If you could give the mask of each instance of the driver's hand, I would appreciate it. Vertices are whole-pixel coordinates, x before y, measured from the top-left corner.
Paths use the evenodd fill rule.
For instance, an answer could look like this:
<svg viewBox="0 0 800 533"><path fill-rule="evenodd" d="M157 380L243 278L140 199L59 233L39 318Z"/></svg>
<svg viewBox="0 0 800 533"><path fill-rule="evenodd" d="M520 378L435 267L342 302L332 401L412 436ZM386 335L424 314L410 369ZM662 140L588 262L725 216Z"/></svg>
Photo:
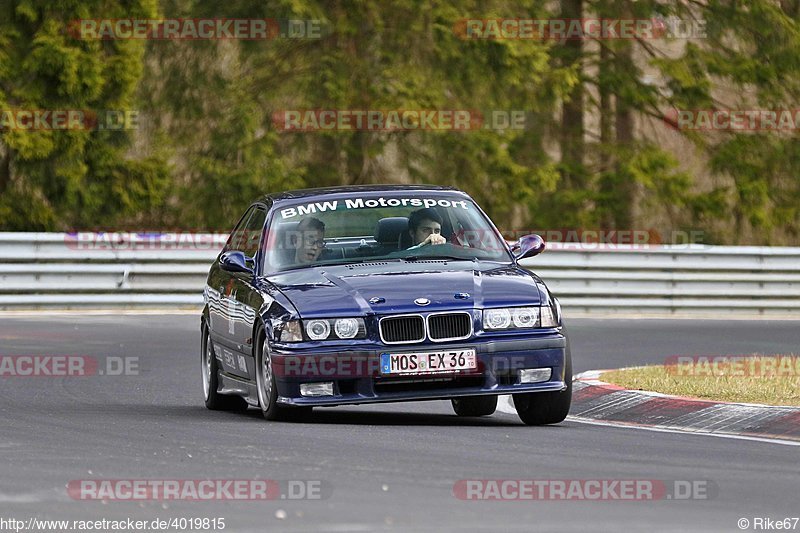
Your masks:
<svg viewBox="0 0 800 533"><path fill-rule="evenodd" d="M438 245L446 243L446 239L440 234L431 234L419 245L427 245L429 244Z"/></svg>

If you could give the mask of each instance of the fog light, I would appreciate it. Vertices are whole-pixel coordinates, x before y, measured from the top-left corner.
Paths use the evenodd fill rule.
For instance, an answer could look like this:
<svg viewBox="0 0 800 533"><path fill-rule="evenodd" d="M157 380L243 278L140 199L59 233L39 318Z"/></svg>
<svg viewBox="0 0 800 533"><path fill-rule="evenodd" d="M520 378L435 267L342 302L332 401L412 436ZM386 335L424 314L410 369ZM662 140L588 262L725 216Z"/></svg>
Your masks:
<svg viewBox="0 0 800 533"><path fill-rule="evenodd" d="M319 382L317 383L305 383L300 385L300 391L302 396L318 397L321 396L333 396L333 382Z"/></svg>
<svg viewBox="0 0 800 533"><path fill-rule="evenodd" d="M535 369L523 369L518 371L519 381L520 384L529 383L533 383L544 382L550 380L552 373L552 368L537 368Z"/></svg>

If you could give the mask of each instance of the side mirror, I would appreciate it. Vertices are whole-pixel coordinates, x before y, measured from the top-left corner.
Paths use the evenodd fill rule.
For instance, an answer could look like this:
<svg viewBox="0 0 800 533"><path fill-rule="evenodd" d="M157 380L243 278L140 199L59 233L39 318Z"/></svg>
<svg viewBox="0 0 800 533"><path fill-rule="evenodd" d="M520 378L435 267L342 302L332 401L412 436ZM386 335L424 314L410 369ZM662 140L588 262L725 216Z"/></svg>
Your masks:
<svg viewBox="0 0 800 533"><path fill-rule="evenodd" d="M540 254L545 248L545 242L538 234L530 234L522 237L517 241L512 248L512 252L517 261Z"/></svg>
<svg viewBox="0 0 800 533"><path fill-rule="evenodd" d="M252 258L247 257L242 251L230 251L222 254L219 260L220 268L227 272L253 274L253 269L247 265L248 261L252 263Z"/></svg>

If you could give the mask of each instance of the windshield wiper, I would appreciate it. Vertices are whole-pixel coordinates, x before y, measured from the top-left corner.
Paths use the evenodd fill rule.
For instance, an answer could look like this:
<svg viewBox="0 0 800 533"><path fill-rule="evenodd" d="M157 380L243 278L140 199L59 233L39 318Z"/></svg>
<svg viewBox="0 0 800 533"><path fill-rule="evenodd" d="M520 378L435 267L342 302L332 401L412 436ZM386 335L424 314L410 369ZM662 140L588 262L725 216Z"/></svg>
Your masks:
<svg viewBox="0 0 800 533"><path fill-rule="evenodd" d="M327 266L332 265L336 266L352 264L359 264L375 262L396 262L401 259L395 258L346 258L348 259L336 260L330 260L333 262L328 262L320 263L313 266Z"/></svg>
<svg viewBox="0 0 800 533"><path fill-rule="evenodd" d="M453 255L413 255L402 258L406 261L413 262L419 260L427 260L431 259L436 260L449 260L470 261L474 261L477 259L475 257L471 258L467 258Z"/></svg>

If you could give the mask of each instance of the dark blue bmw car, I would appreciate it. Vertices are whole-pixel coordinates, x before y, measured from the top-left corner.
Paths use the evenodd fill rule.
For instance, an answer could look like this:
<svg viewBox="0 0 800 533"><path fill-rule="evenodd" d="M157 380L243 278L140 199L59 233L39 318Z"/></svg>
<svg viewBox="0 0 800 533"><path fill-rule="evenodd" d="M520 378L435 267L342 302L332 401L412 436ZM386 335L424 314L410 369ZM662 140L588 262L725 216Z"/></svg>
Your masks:
<svg viewBox="0 0 800 533"><path fill-rule="evenodd" d="M252 204L240 219L208 275L201 325L202 343L202 377L207 408L239 410L258 406L268 420L293 418L309 413L313 407L449 398L458 416L485 416L495 412L498 394L511 394L522 422L533 425L560 423L568 414L571 398L571 355L559 305L540 278L517 264L519 260L541 253L545 243L536 235L525 236L510 247L486 215L467 194L451 188L427 186L366 186L299 190L268 195Z"/></svg>

